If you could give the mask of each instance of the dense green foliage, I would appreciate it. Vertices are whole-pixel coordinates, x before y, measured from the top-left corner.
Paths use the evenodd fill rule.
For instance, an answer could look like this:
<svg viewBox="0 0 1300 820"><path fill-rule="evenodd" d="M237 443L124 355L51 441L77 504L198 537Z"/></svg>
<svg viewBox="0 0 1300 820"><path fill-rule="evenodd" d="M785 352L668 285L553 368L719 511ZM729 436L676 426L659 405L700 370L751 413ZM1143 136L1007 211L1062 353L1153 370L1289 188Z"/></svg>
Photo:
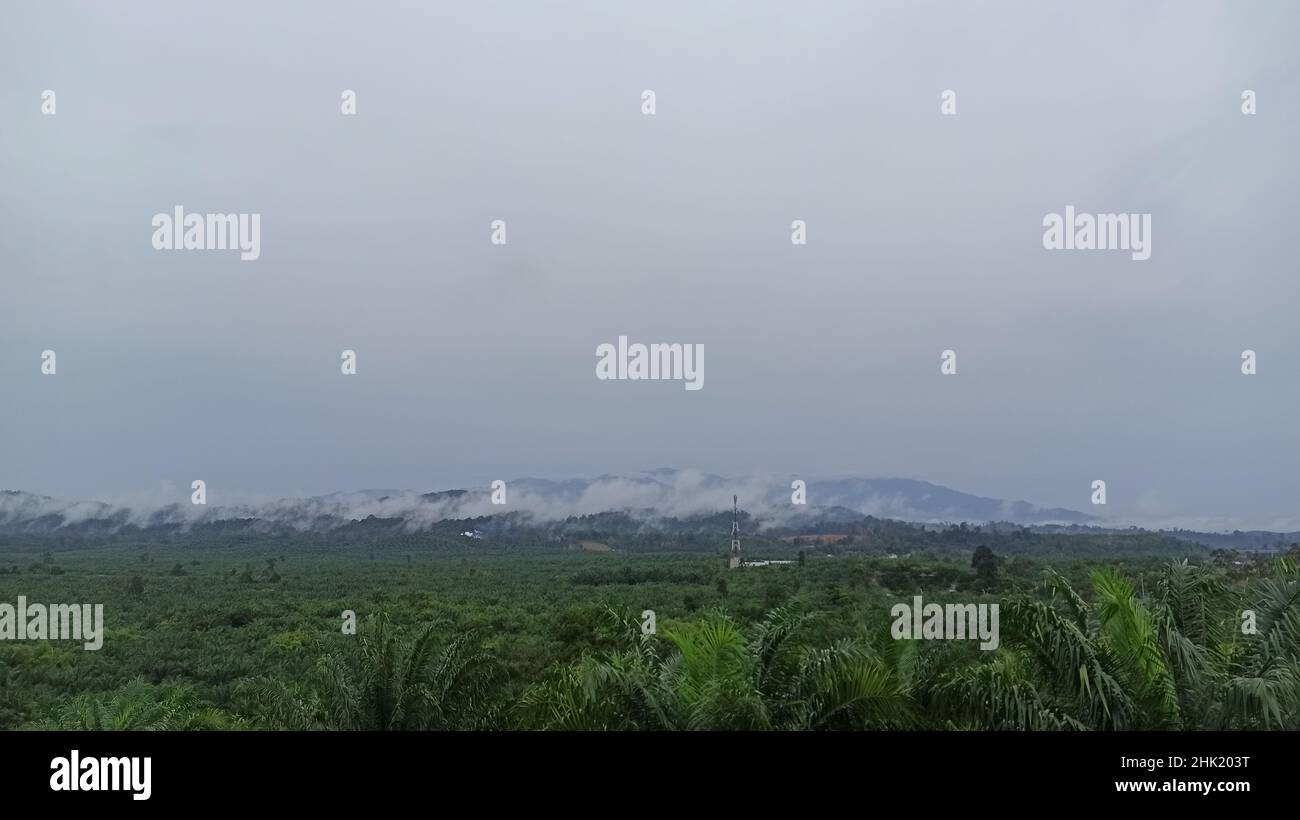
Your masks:
<svg viewBox="0 0 1300 820"><path fill-rule="evenodd" d="M546 728L574 729L1125 728L1300 728L1300 579L1291 560L1193 552L1185 562L1141 539L1076 537L1074 551L1009 549L1010 541L1041 536L992 536L955 529L906 554L772 538L752 551L803 562L726 571L718 552L584 551L569 542L545 549L481 544L438 550L249 541L199 549L177 543L9 546L0 551L0 601L104 603L106 624L103 649L90 653L71 641L0 641L0 727L188 729L265 728L411 729ZM918 594L931 601L1000 603L1002 646L986 653L970 641L896 641L890 637L890 606ZM358 614L357 635L341 633L345 609ZM1243 609L1256 612L1257 633L1241 633ZM656 612L656 634L642 634L641 612Z"/></svg>

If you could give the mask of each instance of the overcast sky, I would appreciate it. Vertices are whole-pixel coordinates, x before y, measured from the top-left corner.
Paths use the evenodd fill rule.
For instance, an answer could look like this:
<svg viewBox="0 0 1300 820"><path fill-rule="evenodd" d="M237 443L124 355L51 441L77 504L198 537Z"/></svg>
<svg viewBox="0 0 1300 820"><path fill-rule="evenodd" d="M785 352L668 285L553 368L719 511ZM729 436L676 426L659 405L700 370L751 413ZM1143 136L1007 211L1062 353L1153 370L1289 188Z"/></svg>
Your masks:
<svg viewBox="0 0 1300 820"><path fill-rule="evenodd" d="M1090 511L1091 481L1106 479L1110 514L1140 522L1300 529L1300 203L1300 8L1291 2L608 3L205 3L4 3L0 26L0 487L67 497L119 498L171 486L183 502L195 477L214 494L297 495L375 487L436 489L527 475L557 478L673 466L713 471L916 477L981 494ZM180 205L190 212L261 213L261 259L241 263L237 252L153 250L151 217ZM705 387L595 379L596 346L618 339L705 345ZM1070 204L1083 212L1152 213L1152 256L1043 249L1043 217ZM340 374L342 349L358 352L358 375ZM940 375L942 350L957 351L958 375ZM507 221L507 245L490 244L491 220ZM793 219L807 221L808 245L790 244ZM40 374L42 350L57 351L57 376ZM357 116L340 113L342 90L357 91ZM957 116L940 114L942 90L957 92ZM1258 375L1242 375L1240 355L1257 350ZM1241 114L1242 90L1256 91L1258 114ZM43 90L56 91L57 114L41 115ZM642 90L656 92L656 114L642 115Z"/></svg>

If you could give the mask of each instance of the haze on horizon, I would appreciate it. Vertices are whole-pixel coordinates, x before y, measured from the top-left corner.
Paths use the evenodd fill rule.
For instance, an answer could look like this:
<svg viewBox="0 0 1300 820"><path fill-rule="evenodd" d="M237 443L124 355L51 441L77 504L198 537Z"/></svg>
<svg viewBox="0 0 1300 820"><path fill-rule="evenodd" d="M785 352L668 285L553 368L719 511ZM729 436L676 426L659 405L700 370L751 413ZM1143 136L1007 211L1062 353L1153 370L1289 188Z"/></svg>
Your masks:
<svg viewBox="0 0 1300 820"><path fill-rule="evenodd" d="M828 3L805 9L774 2L479 4L415 7L232 2L233 14L149 1L107 7L84 3L7 4L0 16L0 487L65 498L150 499L202 477L215 498L303 496L380 487L428 490L484 485L496 478L627 474L665 464L723 474L905 476L984 496L1088 512L1091 481L1106 479L1111 519L1155 526L1299 530L1300 291L1297 266L1300 7L1290 3ZM261 258L242 263L235 252L155 252L150 218L179 204L188 211L261 213ZM1044 251L1042 217L1070 205L1084 212L1152 213L1153 256ZM618 338L705 345L707 386L596 380L596 347ZM339 374L341 350L358 351L358 375ZM939 375L942 350L958 351L958 375ZM489 243L491 220L508 221L508 245ZM939 115L942 90L958 92L958 115ZM357 91L357 116L340 115L341 90ZM808 222L808 245L790 245L793 219ZM42 350L58 352L57 376L39 373ZM1243 349L1258 352L1258 375L1240 374ZM57 115L40 115L42 90L57 91ZM1257 92L1258 114L1241 115L1241 90ZM642 90L656 91L657 114L641 115Z"/></svg>

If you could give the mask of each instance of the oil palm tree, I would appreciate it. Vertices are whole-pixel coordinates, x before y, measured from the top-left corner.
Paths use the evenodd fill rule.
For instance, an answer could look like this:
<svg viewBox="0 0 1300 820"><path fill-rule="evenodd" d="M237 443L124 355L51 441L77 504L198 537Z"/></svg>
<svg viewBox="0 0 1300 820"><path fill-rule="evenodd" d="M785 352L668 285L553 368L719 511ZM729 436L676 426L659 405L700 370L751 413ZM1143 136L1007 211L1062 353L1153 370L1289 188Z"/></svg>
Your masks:
<svg viewBox="0 0 1300 820"><path fill-rule="evenodd" d="M439 648L439 625L430 624L409 640L395 634L385 614L368 620L355 653L329 655L319 661L303 686L268 678L258 678L241 687L239 695L245 707L272 728L390 730L491 728L495 723L498 710L491 698L499 670L474 633L462 633Z"/></svg>
<svg viewBox="0 0 1300 820"><path fill-rule="evenodd" d="M222 730L243 728L244 722L202 703L192 686L185 684L152 685L138 677L118 689L102 695L87 694L78 696L57 705L47 717L33 724L32 728L43 730L102 731L154 730L159 731L191 730Z"/></svg>
<svg viewBox="0 0 1300 820"><path fill-rule="evenodd" d="M1277 728L1300 729L1300 573L1294 560L1283 557L1276 562L1273 576L1258 580L1248 588L1243 598L1243 610L1230 633L1232 637L1216 646L1223 671L1216 680L1209 717L1212 728L1265 729ZM1254 634L1246 634L1247 611L1254 616Z"/></svg>
<svg viewBox="0 0 1300 820"><path fill-rule="evenodd" d="M575 661L561 666L527 689L515 707L519 719L526 727L563 730L648 730L677 728L680 705L669 673L652 637L644 634L626 612L606 608L605 620L617 633L625 637L625 644L615 651L597 655L588 654Z"/></svg>
<svg viewBox="0 0 1300 820"><path fill-rule="evenodd" d="M1152 597L1145 601L1125 578L1109 568L1091 571L1092 603L1085 601L1061 575L1049 570L1041 596L1020 594L1005 603L1003 647L994 656L948 667L926 685L922 698L950 726L998 729L1166 729L1295 727L1300 695L1300 581L1293 564L1281 563L1276 577L1263 580L1241 598L1225 587L1213 569L1176 562L1163 568ZM1252 604L1258 613L1259 635L1243 636L1236 627L1243 604Z"/></svg>
<svg viewBox="0 0 1300 820"><path fill-rule="evenodd" d="M622 651L585 657L529 688L518 705L525 724L538 728L587 729L822 729L907 726L912 722L910 679L911 648L890 644L888 652L877 651L864 641L843 640L824 647L809 647L800 633L810 619L792 607L770 611L749 640L733 620L719 611L669 628L663 641L640 634L634 621L611 609L610 618L623 624L629 643Z"/></svg>

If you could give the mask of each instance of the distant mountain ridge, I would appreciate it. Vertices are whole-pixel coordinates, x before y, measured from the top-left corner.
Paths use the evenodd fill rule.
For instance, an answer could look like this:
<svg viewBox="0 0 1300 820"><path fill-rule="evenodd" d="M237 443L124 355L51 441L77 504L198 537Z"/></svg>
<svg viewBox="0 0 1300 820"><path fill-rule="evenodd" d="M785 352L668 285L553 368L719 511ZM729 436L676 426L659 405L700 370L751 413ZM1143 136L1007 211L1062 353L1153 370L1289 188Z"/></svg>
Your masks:
<svg viewBox="0 0 1300 820"><path fill-rule="evenodd" d="M12 536L57 534L110 535L124 531L184 533L197 526L207 533L224 529L271 533L333 532L373 519L408 531L420 531L446 521L515 514L532 521L554 521L576 516L622 512L646 519L705 515L730 510L733 495L739 496L741 508L764 526L782 526L796 522L821 522L870 516L918 523L1005 522L1028 525L1087 525L1096 519L1077 511L981 497L915 479L853 477L806 481L807 505L791 503L791 477L725 477L703 472L662 468L639 473L559 480L522 478L506 482L506 504L493 505L490 488L462 488L423 493L409 490L365 490L247 504L205 506L180 502L157 506L127 506L95 501L69 501L12 490L0 491L0 534Z"/></svg>

